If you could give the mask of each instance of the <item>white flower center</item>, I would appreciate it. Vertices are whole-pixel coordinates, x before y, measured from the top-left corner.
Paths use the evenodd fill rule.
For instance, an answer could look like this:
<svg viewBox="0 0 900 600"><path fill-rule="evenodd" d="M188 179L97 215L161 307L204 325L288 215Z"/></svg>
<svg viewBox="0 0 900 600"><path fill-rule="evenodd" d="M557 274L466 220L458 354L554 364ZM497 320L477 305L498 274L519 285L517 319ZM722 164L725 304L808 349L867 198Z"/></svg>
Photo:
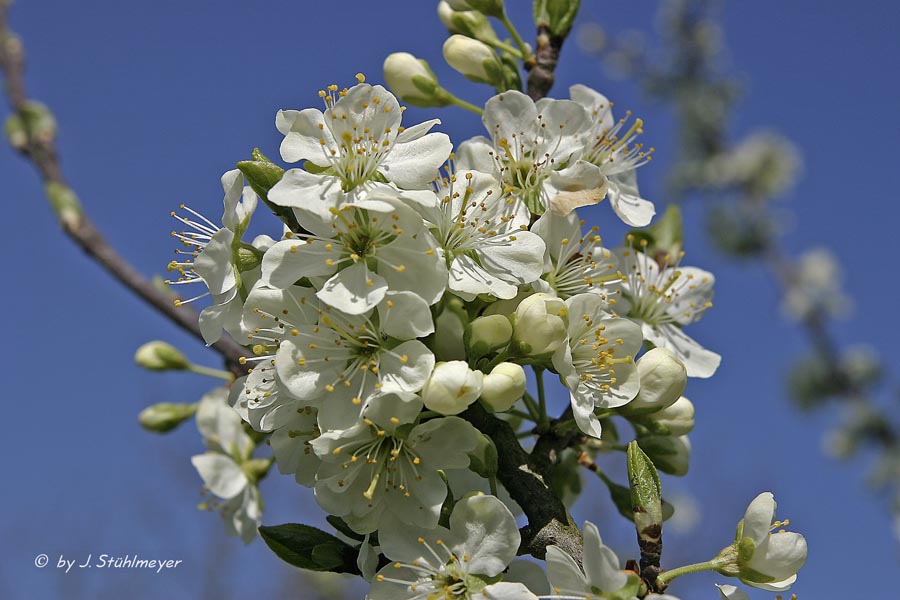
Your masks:
<svg viewBox="0 0 900 600"><path fill-rule="evenodd" d="M614 367L618 363L630 362L632 357L615 358L615 345L624 345L624 341L621 337L614 340L607 339L604 335L605 326L596 324L588 314L583 314L581 318L583 323L582 327L574 333L570 332L570 343L572 351L573 364L581 380L582 384L597 392L605 393L617 384Z"/></svg>

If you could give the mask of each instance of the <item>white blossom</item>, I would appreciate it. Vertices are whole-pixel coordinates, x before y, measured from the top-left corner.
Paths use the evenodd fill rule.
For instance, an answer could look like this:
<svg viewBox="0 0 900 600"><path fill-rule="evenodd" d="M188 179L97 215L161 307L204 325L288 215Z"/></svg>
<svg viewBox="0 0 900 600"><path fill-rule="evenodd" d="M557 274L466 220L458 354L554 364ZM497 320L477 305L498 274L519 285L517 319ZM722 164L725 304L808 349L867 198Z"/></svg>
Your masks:
<svg viewBox="0 0 900 600"><path fill-rule="evenodd" d="M540 291L551 291L564 300L581 293L595 293L608 305L608 311L613 313L624 278L617 268L617 259L611 251L601 246L602 241L599 235L597 226L592 227L586 234L582 234L583 222L574 211L563 217L550 212L541 216L530 229L547 243Z"/></svg>
<svg viewBox="0 0 900 600"><path fill-rule="evenodd" d="M520 543L520 535L513 515L503 503L493 496L479 494L463 498L457 502L450 516L448 529L441 526L427 529L397 525L383 528L378 534L382 552L393 562L379 571L366 598L370 600L422 600L435 598L457 598L461 600L514 600L537 599L522 584L506 583L487 584L486 580L499 576L515 557Z"/></svg>
<svg viewBox="0 0 900 600"><path fill-rule="evenodd" d="M356 532L367 533L379 528L387 513L404 523L428 529L435 527L447 492L446 485L437 470L464 467L469 465L468 453L476 447L478 433L471 424L457 417L446 417L433 419L409 428L402 425L412 422L421 407L421 399L416 406L413 400L396 397L383 397L380 407L355 425L343 431L328 431L312 441L313 448L323 462L317 474L316 501L330 514L341 516Z"/></svg>
<svg viewBox="0 0 900 600"><path fill-rule="evenodd" d="M175 251L185 257L169 263L168 270L177 272L180 276L175 280L166 280L168 285L180 285L202 282L209 290L187 300L176 300L176 306L192 302L208 295L212 297L213 303L201 312L199 322L202 335L208 344L215 343L220 337L223 328L234 337L239 337L242 305L239 288L243 283L248 290L259 273L240 272L237 265L240 240L247 227L257 204L257 197L250 187L243 186L243 175L236 169L223 174L221 181L225 193L224 200L223 227L219 227L196 211L181 205L187 215L170 214L189 229L171 234L188 249ZM263 238L259 245L264 247L267 243L267 238ZM253 279L245 283L242 278Z"/></svg>
<svg viewBox="0 0 900 600"><path fill-rule="evenodd" d="M619 565L619 559L611 549L603 544L596 526L590 522L584 522L584 545L583 570L571 556L555 545L549 545L546 550L547 574L553 593L557 595L590 598L618 592L627 591L636 596L638 589L639 581L636 575L622 572Z"/></svg>
<svg viewBox="0 0 900 600"><path fill-rule="evenodd" d="M641 324L644 339L671 351L684 363L688 376L706 378L715 372L721 360L720 355L706 349L684 333L682 327L698 321L712 304L714 277L711 273L695 267L671 266L662 267L650 256L630 248L623 248L618 251L621 269L626 278L623 290L623 300L628 302L618 310Z"/></svg>
<svg viewBox="0 0 900 600"><path fill-rule="evenodd" d="M421 218L412 210L390 196L378 197L370 196L369 200L361 200L334 210L335 219L327 235L293 236L277 243L265 253L262 263L262 281L271 287L284 288L305 277L317 282L317 295L320 300L348 314L358 315L370 310L383 300L388 290L413 292L430 304L437 302L447 286L447 273L443 263L434 250L436 242L424 228Z"/></svg>
<svg viewBox="0 0 900 600"><path fill-rule="evenodd" d="M385 187L385 181L405 189L422 189L436 177L438 168L448 159L452 146L446 134L428 132L440 120L436 119L405 129L401 125L401 108L396 98L383 87L361 83L347 90L340 90L334 85L318 93L325 101L326 109L282 110L277 114L276 127L285 137L281 145L281 157L288 162L307 161L306 169L290 169L269 193L269 199L279 205L293 208L297 214L327 223L332 220L331 209L338 208L345 202L355 200L367 188Z"/></svg>
<svg viewBox="0 0 900 600"><path fill-rule="evenodd" d="M653 148L645 151L643 143L635 143L635 139L643 132L643 120L637 119L628 127L629 110L626 117L615 120L612 115L612 103L603 95L579 83L570 88L570 98L585 108L591 114L593 125L582 135L585 149L582 159L600 168L608 186L607 196L614 211L627 225L642 227L649 224L656 211L653 203L640 197L635 170L650 161Z"/></svg>
<svg viewBox="0 0 900 600"><path fill-rule="evenodd" d="M197 426L209 448L209 452L191 457L191 461L204 481L205 488L222 502L207 502L206 507L219 511L230 534L239 536L247 544L255 538L261 517L261 508L259 492L242 467L249 459L254 445L243 429L240 417L227 403L227 390L219 388L202 397L196 416Z"/></svg>
<svg viewBox="0 0 900 600"><path fill-rule="evenodd" d="M553 364L565 385L569 388L571 404L576 422L582 431L597 438L601 436L600 422L593 412L598 408L613 408L625 405L637 395L640 385L634 357L640 349L642 342L640 327L628 319L614 317L605 311L606 305L600 296L593 294L582 294L569 298L566 302L568 309L568 342L553 355Z"/></svg>
<svg viewBox="0 0 900 600"><path fill-rule="evenodd" d="M461 170L476 170L493 174L501 183L504 189L523 202L533 214L542 214L549 208L551 201L561 195L587 195L596 203L605 195L604 177L599 168L581 159L583 144L581 136L590 124L590 117L585 109L574 101L543 98L536 103L522 92L511 90L493 97L486 103L482 120L491 138L477 137L463 143L457 153L457 167Z"/></svg>

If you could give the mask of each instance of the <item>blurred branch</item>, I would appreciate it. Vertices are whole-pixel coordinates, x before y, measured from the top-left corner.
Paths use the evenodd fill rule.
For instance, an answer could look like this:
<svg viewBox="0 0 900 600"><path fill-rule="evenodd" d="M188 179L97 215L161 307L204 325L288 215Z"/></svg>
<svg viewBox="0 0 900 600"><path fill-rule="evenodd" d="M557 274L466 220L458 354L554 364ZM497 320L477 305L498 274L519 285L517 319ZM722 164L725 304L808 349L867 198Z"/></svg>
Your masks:
<svg viewBox="0 0 900 600"><path fill-rule="evenodd" d="M5 78L7 98L13 113L7 123L7 134L13 147L36 168L44 184L48 199L55 211L63 229L84 251L116 279L175 324L202 341L197 312L187 307L175 307L171 298L158 289L110 245L84 212L74 193L65 182L54 140L55 134L55 121L45 107L28 99L24 81L24 48L19 38L7 27L8 0L0 0L0 66ZM239 365L239 358L249 355L246 350L230 338L224 338L211 346L227 361L232 370L243 373L244 367Z"/></svg>
<svg viewBox="0 0 900 600"><path fill-rule="evenodd" d="M674 105L680 142L669 178L670 189L678 199L693 193L714 202L708 212L709 233L719 250L734 259L759 260L770 272L785 299L809 293L810 299L793 315L812 348L812 368L792 372L793 395L802 408L822 407L827 399L838 399L853 412L836 433L844 438L842 449L832 448L833 454L850 455L861 441L880 449L880 485L891 482L896 489L895 510L900 513L900 427L871 395L879 370L876 363L856 374L844 350L830 331L830 322L841 294L828 272L811 279L825 279L828 283L806 281L804 260L792 258L782 246L780 221L771 204L773 199L790 187L799 161L788 140L772 134L753 134L738 142L730 142L729 119L740 88L734 78L724 74L718 60L724 51L724 35L715 15L720 4L715 0L670 0L661 5L659 22L662 51L656 60L642 47L624 52L625 43L607 40L598 26L594 28L593 50L608 63L612 57L616 65L643 85L651 95Z"/></svg>

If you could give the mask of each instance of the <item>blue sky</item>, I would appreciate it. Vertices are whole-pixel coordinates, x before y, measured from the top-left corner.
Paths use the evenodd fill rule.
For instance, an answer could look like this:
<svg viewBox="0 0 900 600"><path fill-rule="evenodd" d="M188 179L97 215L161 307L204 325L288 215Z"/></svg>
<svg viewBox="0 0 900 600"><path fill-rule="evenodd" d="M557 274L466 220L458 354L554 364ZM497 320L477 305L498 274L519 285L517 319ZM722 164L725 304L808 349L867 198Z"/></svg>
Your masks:
<svg viewBox="0 0 900 600"><path fill-rule="evenodd" d="M197 512L201 484L187 458L203 449L192 425L162 439L142 431L135 420L140 408L158 401L193 401L215 382L191 375L158 375L140 371L132 362L133 349L149 339L167 339L204 364L215 364L215 356L130 296L77 250L57 229L34 172L4 145L0 150L7 214L2 244L7 290L0 302L12 334L5 345L7 425L0 440L6 474L0 523L0 596L7 598L116 598L139 585L145 598L238 597L258 588L283 598L290 573L259 541L247 548L223 535L218 517ZM384 55L404 49L428 59L445 85L478 104L488 95L443 66L439 49L444 35L431 2L265 2L125 2L89 0L82 2L17 3L11 11L12 26L26 41L30 94L51 106L61 125L59 145L65 171L92 218L115 246L145 273L162 273L172 251L169 211L183 201L213 217L222 209L219 176L256 146L276 157L275 110L319 105L314 91L329 83L350 84L359 70L378 83ZM897 15L890 3L788 2L730 3L723 15L732 64L744 79L746 94L733 121L736 135L771 126L792 138L804 153L804 176L783 207L792 214L785 243L793 252L824 243L841 258L856 306L854 316L833 328L840 345L869 342L892 363L900 287L892 266L900 248L895 231L900 209L894 198L900 177L892 151L900 133ZM702 204L686 205L688 263L717 274L716 305L691 333L723 356L723 365L711 381L691 381L687 392L698 409L691 474L682 480L664 479L664 489L693 493L706 518L691 535L670 534L663 563L669 567L708 558L729 542L746 505L760 490L774 490L784 515L810 540L810 558L795 589L801 598L863 597L882 588L877 573L895 572L898 556L884 501L864 488L864 459L837 464L821 453L821 433L841 414L801 415L787 405L782 383L789 361L806 347L800 331L780 319L777 291L757 265L735 265L714 254L702 235ZM664 202L662 179L673 147L671 114L627 82L612 80L571 42L564 49L555 95L564 96L567 85L586 82L643 117L658 159L639 173L646 196ZM64 574L52 568L61 553L77 559L106 552L183 559L183 566L168 575L83 571ZM318 523L323 519L306 491L275 475L263 484L267 524L291 521ZM656 3L584 0L583 18L597 20L610 30L651 27ZM575 519L601 522L601 534L631 558L635 553L631 531L613 514L602 489L594 488L577 506ZM477 118L455 107L437 113L456 143L481 131ZM714 598L713 576L676 583L671 592L691 599ZM610 241L621 232L606 205L587 213ZM517 20L527 32L525 3L511 0ZM32 565L38 553L48 553L53 564L42 571ZM432 113L411 109L405 118L419 121Z"/></svg>

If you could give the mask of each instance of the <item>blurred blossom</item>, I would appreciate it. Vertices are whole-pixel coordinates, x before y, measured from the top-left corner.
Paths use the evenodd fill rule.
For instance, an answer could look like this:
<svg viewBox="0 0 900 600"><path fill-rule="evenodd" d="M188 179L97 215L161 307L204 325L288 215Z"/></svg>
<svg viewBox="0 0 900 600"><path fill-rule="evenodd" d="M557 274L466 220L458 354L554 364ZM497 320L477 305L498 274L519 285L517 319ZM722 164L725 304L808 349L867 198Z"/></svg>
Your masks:
<svg viewBox="0 0 900 600"><path fill-rule="evenodd" d="M697 499L691 494L684 492L680 492L667 496L667 500L674 506L674 512L672 517L667 521L665 526L668 530L680 535L686 535L692 533L700 523L702 518L701 507Z"/></svg>
<svg viewBox="0 0 900 600"><path fill-rule="evenodd" d="M595 22L588 22L578 28L576 32L576 42L580 49L586 53L591 54L600 54L607 46L607 35L602 26Z"/></svg>
<svg viewBox="0 0 900 600"><path fill-rule="evenodd" d="M755 198L766 199L780 195L793 186L801 167L801 159L799 151L788 139L774 132L758 132L748 136L731 150L712 159L708 165L711 184L725 188L739 188L746 191Z"/></svg>
<svg viewBox="0 0 900 600"><path fill-rule="evenodd" d="M836 317L846 315L851 305L851 299L842 291L843 275L842 270L834 255L827 248L815 248L806 252L797 260L793 283L786 293L783 303L783 308L787 315L799 321L818 314Z"/></svg>

